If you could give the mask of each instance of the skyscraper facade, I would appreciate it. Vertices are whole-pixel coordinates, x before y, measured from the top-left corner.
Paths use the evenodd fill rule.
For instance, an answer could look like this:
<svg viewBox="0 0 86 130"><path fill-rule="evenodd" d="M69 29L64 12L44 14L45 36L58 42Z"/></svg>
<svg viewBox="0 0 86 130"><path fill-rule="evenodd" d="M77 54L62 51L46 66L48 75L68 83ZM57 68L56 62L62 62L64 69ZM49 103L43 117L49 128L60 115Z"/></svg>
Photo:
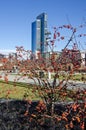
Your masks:
<svg viewBox="0 0 86 130"><path fill-rule="evenodd" d="M42 54L46 53L47 49L46 43L46 39L47 35L46 37L47 29L47 14L45 13L44 13L40 14L40 15L36 17L36 19L32 24L32 53L35 54L38 52L40 52Z"/></svg>

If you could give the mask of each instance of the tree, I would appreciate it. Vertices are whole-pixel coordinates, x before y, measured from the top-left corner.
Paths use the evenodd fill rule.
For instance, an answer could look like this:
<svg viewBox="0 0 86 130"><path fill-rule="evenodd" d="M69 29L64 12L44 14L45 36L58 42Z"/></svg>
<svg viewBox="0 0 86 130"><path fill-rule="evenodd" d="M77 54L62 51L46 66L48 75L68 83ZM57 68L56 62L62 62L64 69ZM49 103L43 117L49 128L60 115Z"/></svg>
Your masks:
<svg viewBox="0 0 86 130"><path fill-rule="evenodd" d="M75 121L81 125L82 128L84 122L83 117L85 119L84 115L81 118L81 114L85 113L86 105L86 89L82 88L76 88L76 84L69 80L73 80L74 76L74 73L78 71L80 67L82 59L81 54L80 56L80 51L77 47L77 45L75 35L77 29L73 27L70 25L64 25L57 28L54 28L54 33L53 38L48 41L46 41L45 45L49 47L50 52L46 52L46 57L43 57L43 54L39 53L38 54L37 59L35 58L34 57L31 61L29 57L30 57L32 52L24 49L23 47L16 47L16 51L17 55L16 64L17 65L22 76L26 76L34 81L34 84L30 84L32 85L34 94L38 94L42 101L39 101L38 105L36 108L37 112L35 115L31 115L31 118L35 119L36 123L37 123L43 126L46 121L46 120L50 119L52 123L50 124L54 125L56 121L57 122L64 121L65 123L64 125L67 129L75 127L74 121ZM66 38L63 35L62 37L59 31L58 33L58 29L65 29L65 28L72 31L71 35L68 40L66 45L60 54L59 54L54 51L55 47L56 41L62 41ZM66 111L62 111L60 115L55 113L55 105L58 103L63 103L63 104L67 103L65 106L66 106ZM70 42L73 42L73 45L72 49L67 47L69 47ZM51 81L48 76L51 72L52 77ZM68 101L72 101L72 105L71 103L69 106ZM77 36L81 37L81 34ZM69 115L71 117L68 119ZM75 114L75 115L72 114L76 113ZM56 120L55 122L53 121Z"/></svg>

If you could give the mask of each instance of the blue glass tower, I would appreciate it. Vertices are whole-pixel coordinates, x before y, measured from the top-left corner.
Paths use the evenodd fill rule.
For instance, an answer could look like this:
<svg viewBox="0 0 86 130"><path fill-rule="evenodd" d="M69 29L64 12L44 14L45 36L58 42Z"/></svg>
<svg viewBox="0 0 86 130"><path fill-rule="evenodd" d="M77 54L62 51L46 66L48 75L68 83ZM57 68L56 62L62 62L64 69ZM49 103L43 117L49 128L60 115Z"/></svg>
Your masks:
<svg viewBox="0 0 86 130"><path fill-rule="evenodd" d="M45 45L46 41L46 35L45 35L47 32L47 14L45 13L44 13L40 14L40 15L36 17L36 22L35 20L32 24L32 53L35 54L36 54L37 51L40 51L41 54L46 53L47 49L47 46Z"/></svg>

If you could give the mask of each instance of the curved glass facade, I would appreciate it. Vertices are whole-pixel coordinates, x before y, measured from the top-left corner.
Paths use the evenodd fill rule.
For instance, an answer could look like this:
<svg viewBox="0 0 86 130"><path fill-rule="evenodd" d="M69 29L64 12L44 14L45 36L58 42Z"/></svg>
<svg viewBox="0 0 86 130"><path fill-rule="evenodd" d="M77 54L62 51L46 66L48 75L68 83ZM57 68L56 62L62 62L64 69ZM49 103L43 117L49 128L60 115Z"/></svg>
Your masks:
<svg viewBox="0 0 86 130"><path fill-rule="evenodd" d="M36 21L32 23L32 53L34 53L35 55L36 51L40 51L42 54L46 52L47 50L47 48L45 44L46 40L46 35L45 34L47 31L47 14L45 13L44 13L40 14L40 15L36 17Z"/></svg>

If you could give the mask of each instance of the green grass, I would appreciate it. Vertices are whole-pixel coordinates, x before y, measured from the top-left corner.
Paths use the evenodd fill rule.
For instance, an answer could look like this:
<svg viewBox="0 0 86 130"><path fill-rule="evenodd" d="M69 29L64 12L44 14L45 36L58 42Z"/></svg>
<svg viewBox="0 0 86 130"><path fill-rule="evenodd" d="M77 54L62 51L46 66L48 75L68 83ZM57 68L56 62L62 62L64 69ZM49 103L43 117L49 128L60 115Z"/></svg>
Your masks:
<svg viewBox="0 0 86 130"><path fill-rule="evenodd" d="M16 86L12 83L14 82L7 83L4 81L0 81L0 98L9 99L18 99L23 100L21 99L32 100L40 100L41 99L38 94L36 89L35 91L33 88L34 87L29 86L28 88L26 83L26 86L24 82L24 84L22 83L16 83L17 85ZM72 101L70 98L66 97L65 101L70 102L68 101Z"/></svg>
<svg viewBox="0 0 86 130"><path fill-rule="evenodd" d="M72 74L70 77L70 74L68 78L69 80L80 81L86 81L86 74L83 74L80 73L76 74ZM62 80L62 79L66 79L68 75L59 75L59 79Z"/></svg>
<svg viewBox="0 0 86 130"><path fill-rule="evenodd" d="M75 74L77 75L73 75L73 80L80 80L78 81L86 80L86 74L82 75L84 74Z"/></svg>
<svg viewBox="0 0 86 130"><path fill-rule="evenodd" d="M27 86L27 83L26 85L22 83L16 83L16 86L13 82L7 83L3 81L0 81L0 98L16 99L26 99L30 100L28 99L32 100L36 100L40 99L37 92L33 92L33 88L31 86Z"/></svg>
<svg viewBox="0 0 86 130"><path fill-rule="evenodd" d="M13 83L15 82L10 81L6 83L5 81L1 80L0 81L0 98L16 99L24 99L33 100L37 100L41 99L38 94L37 90L35 90L33 86L30 84L18 82ZM71 78L70 76L70 79L75 80L79 80L80 81L82 77L82 74L75 74L74 76L73 74ZM65 77L62 76L62 75L58 77L60 78L58 79L62 79L65 78L66 76L65 74ZM65 99L68 101L72 100L68 97ZM84 76L86 79L86 74Z"/></svg>

